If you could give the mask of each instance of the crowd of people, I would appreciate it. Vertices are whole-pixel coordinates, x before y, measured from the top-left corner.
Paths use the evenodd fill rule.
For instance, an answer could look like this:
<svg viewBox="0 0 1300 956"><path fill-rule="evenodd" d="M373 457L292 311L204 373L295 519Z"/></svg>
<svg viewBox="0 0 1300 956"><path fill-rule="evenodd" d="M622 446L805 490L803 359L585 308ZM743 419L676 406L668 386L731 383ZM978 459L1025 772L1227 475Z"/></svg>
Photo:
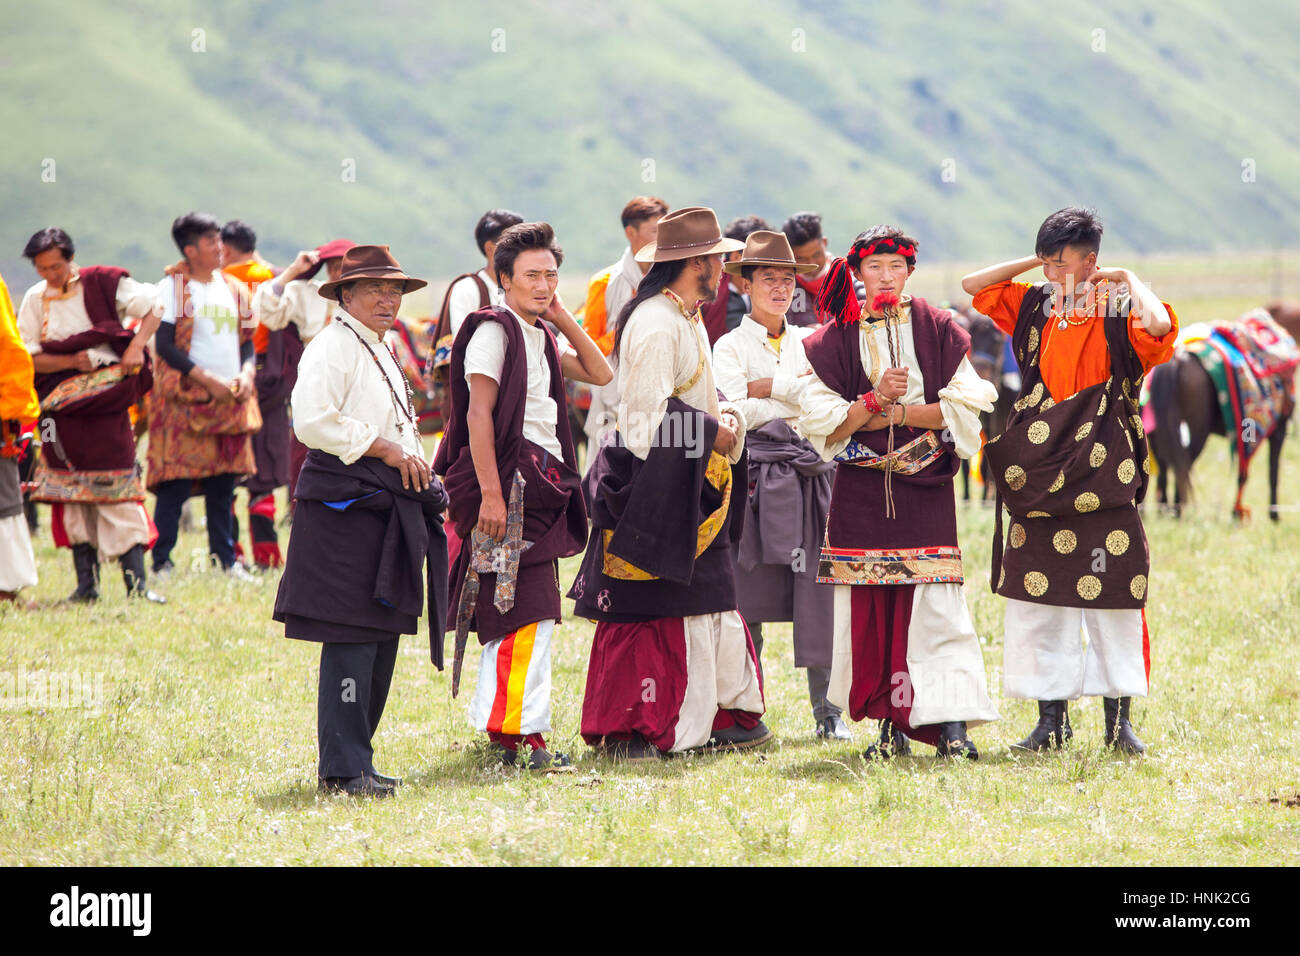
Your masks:
<svg viewBox="0 0 1300 956"><path fill-rule="evenodd" d="M152 286L115 267L77 265L72 238L56 227L33 234L24 251L41 277L15 309L0 282L0 596L15 601L37 579L23 497L50 504L53 541L72 552L78 604L97 600L100 562L119 561L128 594L150 603L169 574L185 501L201 493L212 565L240 584L260 580L246 566L283 567L273 614L291 638L321 643L317 717L321 788L384 797L401 782L375 770L372 741L388 696L399 639L427 615L432 663L443 669L445 632L453 633L452 688L457 695L469 633L481 647L469 718L502 762L551 773L573 764L550 745L551 651L564 592L594 629L579 730L586 744L614 760L651 761L700 748L737 751L766 745L763 624L792 621L794 665L805 670L815 736L851 740L850 722L880 721L866 758L890 759L922 741L944 758L979 758L970 729L999 717L987 689L983 653L966 603L953 480L963 461L983 451L998 495L991 587L1006 600L1004 688L1008 697L1038 700L1040 722L1016 748L1059 749L1072 735L1066 704L1085 695L1104 698L1106 744L1128 754L1145 750L1130 721L1131 698L1147 695L1150 654L1145 608L1150 560L1139 512L1149 459L1137 399L1144 374L1172 355L1178 317L1129 270L1098 266L1102 224L1091 210L1062 208L1041 223L1032 255L970 273L962 282L975 307L1011 337L1023 383L1005 432L984 436L979 420L998 396L970 363L970 337L952 313L905 291L921 245L897 226L876 225L833 257L817 213L798 213L777 228L752 215L721 226L713 210L638 196L622 209L623 255L592 277L577 316L556 293L564 255L551 226L497 208L483 215L473 234L483 265L456 277L429 332L430 375L444 390L442 435L428 459L408 378L390 344L404 296L428 283L405 272L387 247L332 239L277 270L261 257L251 227L190 212L171 228L181 258ZM566 378L592 389L585 436L574 436L566 410ZM287 485L294 516L286 552L278 544L275 493ZM233 494L246 485L251 555L240 546ZM563 589L558 560L582 554L577 576ZM136 436L147 432L147 467L137 465ZM1040 266L1047 282L1015 281Z"/></svg>

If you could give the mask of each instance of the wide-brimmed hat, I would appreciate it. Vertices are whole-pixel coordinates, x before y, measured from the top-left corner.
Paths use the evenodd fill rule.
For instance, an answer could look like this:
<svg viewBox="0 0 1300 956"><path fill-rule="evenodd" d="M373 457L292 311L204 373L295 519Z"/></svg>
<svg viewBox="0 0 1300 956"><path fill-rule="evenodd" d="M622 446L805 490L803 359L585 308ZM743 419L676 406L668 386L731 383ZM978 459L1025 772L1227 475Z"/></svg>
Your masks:
<svg viewBox="0 0 1300 956"><path fill-rule="evenodd" d="M338 302L337 290L343 285L361 279L403 280L403 295L427 286L427 281L406 275L395 258L391 254L387 245L356 245L343 255L342 270L339 279L325 283L319 287L319 293L322 297Z"/></svg>
<svg viewBox="0 0 1300 956"><path fill-rule="evenodd" d="M727 263L722 268L731 275L740 275L744 266L770 266L794 269L796 273L803 274L817 271L820 266L810 263L797 263L789 241L784 233L765 230L756 230L748 236L741 258Z"/></svg>
<svg viewBox="0 0 1300 956"><path fill-rule="evenodd" d="M656 239L641 248L635 255L637 262L659 262L679 260L696 256L737 251L744 248L743 243L723 237L716 215L713 210L706 207L685 207L666 214L658 222Z"/></svg>

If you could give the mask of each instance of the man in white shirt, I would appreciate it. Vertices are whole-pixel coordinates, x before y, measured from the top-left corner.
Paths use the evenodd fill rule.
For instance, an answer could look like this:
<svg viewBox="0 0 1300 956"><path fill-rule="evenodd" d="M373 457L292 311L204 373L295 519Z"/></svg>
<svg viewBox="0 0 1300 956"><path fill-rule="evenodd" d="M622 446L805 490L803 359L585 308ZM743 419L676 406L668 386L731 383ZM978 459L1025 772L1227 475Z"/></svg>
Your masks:
<svg viewBox="0 0 1300 956"><path fill-rule="evenodd" d="M252 308L258 322L272 333L294 326L303 345L309 344L325 327L339 308L337 301L325 299L318 293L324 282L338 280L344 255L357 244L347 239L334 239L311 250L300 251L290 266L270 281L259 284L252 300ZM289 493L291 514L294 507L294 493L297 477L307 453L307 448L290 430ZM323 267L327 280L315 279Z"/></svg>
<svg viewBox="0 0 1300 956"><path fill-rule="evenodd" d="M834 463L822 461L816 450L797 433L801 392L811 372L801 342L814 330L788 325L785 319L796 289L796 274L814 271L816 266L797 263L786 236L772 230L750 232L742 256L723 267L729 274L741 277L749 293L750 309L735 329L722 336L714 346L713 365L719 390L740 409L746 422L749 474L746 521L738 547L736 577L738 605L761 660L764 622L792 621L795 666L805 668L817 736L826 739L852 739L839 707L827 701L832 659L833 589L817 583L817 555L829 506Z"/></svg>
<svg viewBox="0 0 1300 956"><path fill-rule="evenodd" d="M629 245L620 259L591 278L582 320L583 329L597 342L607 359L611 356L617 327L623 308L635 293L638 284L651 265L636 261L636 253L656 238L658 222L670 209L663 200L653 196L638 196L628 202L621 212L621 224ZM607 385L590 389L591 401L584 427L587 438L587 468L594 460L602 438L615 427L619 396L616 378Z"/></svg>
<svg viewBox="0 0 1300 956"><path fill-rule="evenodd" d="M497 240L506 229L523 221L519 215L509 210L495 209L482 214L475 228L475 241L486 260L485 266L474 272L465 273L453 279L444 296L432 334L428 358L429 397L437 401L438 411L445 425L451 411L447 379L453 343L466 317L478 309L502 306L504 294L500 287L494 263L494 256ZM458 540L453 529L451 533L453 545Z"/></svg>
<svg viewBox="0 0 1300 956"><path fill-rule="evenodd" d="M586 541L587 523L575 451L564 407L564 376L601 385L613 376L602 354L555 294L562 255L548 223L522 223L502 232L494 250L496 274L506 296L502 307L472 312L457 337L451 358L451 415L434 463L435 472L446 477L451 519L463 538L450 573L453 615L447 624L456 630L457 662L462 656L469 629L475 630L483 647L470 715L477 730L487 732L493 748L508 765L517 763L524 743L532 749L525 766L546 772L571 767L568 757L548 751L544 734L550 731L550 641L561 614L557 559L578 553ZM560 351L543 318L554 325L576 351Z"/></svg>
<svg viewBox="0 0 1300 956"><path fill-rule="evenodd" d="M501 305L504 299L494 261L495 248L502 233L510 227L523 222L523 218L510 210L494 209L483 213L475 227L475 241L485 260L485 266L473 274L462 277L448 289L448 317L450 334L455 336L469 313L485 307L481 296L482 288L486 286L488 301L486 305Z"/></svg>
<svg viewBox="0 0 1300 956"><path fill-rule="evenodd" d="M135 438L129 410L152 385L152 368L146 365L146 346L160 322L154 308L156 286L134 281L124 270L96 265L78 270L72 240L61 228L47 228L31 236L24 251L43 278L25 294L18 315L19 332L34 361L37 390L46 407L41 423L43 468L32 499L60 503L56 518L73 555L78 587L68 599L78 603L97 601L98 562L102 559L121 563L128 594L163 604L163 599L145 586L144 552L151 535L137 460Z"/></svg>
<svg viewBox="0 0 1300 956"><path fill-rule="evenodd" d="M225 572L238 581L255 581L235 559L232 504L237 480L256 471L250 436L260 425L254 381L256 371L251 318L244 322L234 281L220 272L224 253L218 220L208 214L190 213L175 219L171 233L186 262L185 269L159 284L160 323L156 337L156 349L161 363L149 401L148 486L156 496L154 521L159 535L153 547L154 574L171 570L171 552L176 543L181 509L198 484L203 489L210 554Z"/></svg>
<svg viewBox="0 0 1300 956"><path fill-rule="evenodd" d="M335 281L340 273L343 256L357 245L350 240L337 238L311 250L302 250L285 270L268 282L261 283L252 297L252 310L258 321L270 331L277 331L295 325L304 344L308 344L325 326L339 308L338 303L321 297L319 291L325 280L315 279L317 273L324 267L328 281Z"/></svg>
<svg viewBox="0 0 1300 956"><path fill-rule="evenodd" d="M384 711L401 634L415 633L427 590L432 662L442 668L442 623L446 609L446 548L441 518L447 499L425 460L406 379L382 338L396 320L402 296L427 284L405 274L386 246L356 246L343 257L339 278L324 284L319 291L342 307L303 353L291 400L296 434L311 449L297 483L299 502L273 616L285 625L285 637L322 643L317 706L320 788L329 792L381 797L391 795L399 780L375 771L372 739Z"/></svg>

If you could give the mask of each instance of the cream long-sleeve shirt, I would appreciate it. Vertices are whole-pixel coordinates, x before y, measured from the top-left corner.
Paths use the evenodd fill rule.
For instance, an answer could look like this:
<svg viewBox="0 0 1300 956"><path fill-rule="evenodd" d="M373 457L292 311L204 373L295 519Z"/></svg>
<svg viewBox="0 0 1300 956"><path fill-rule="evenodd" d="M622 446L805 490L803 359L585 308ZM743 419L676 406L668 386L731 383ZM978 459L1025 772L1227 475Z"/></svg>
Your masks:
<svg viewBox="0 0 1300 956"><path fill-rule="evenodd" d="M282 292L277 294L275 288L277 284L274 280L260 283L253 297L252 308L256 318L272 332L286 328L290 323L295 324L304 343L308 343L320 333L332 316L342 311L338 304L319 295L323 281L292 280L282 286Z"/></svg>
<svg viewBox="0 0 1300 956"><path fill-rule="evenodd" d="M687 404L716 418L724 411L734 414L740 426L738 441L728 457L732 463L739 461L744 448L745 418L732 401L719 403L707 335L700 321L688 319L667 296L659 294L638 305L631 315L622 338L618 375L621 399L617 418L623 442L640 459L647 457L667 408L668 400L678 388L685 388L677 397ZM686 441L703 442L702 436L690 436L684 427L674 433ZM707 455L711 448L703 448L701 453Z"/></svg>
<svg viewBox="0 0 1300 956"><path fill-rule="evenodd" d="M34 355L42 352L41 343L48 340L58 340L91 330L92 324L85 305L84 290L80 282L74 280L67 293L47 295L48 284L42 280L27 290L19 308L18 319L19 333L29 353ZM140 319L154 310L158 292L156 285L136 281L128 276L121 279L116 289L115 304L119 319ZM117 354L108 345L99 345L88 350L92 362L97 366L111 365L119 361Z"/></svg>
<svg viewBox="0 0 1300 956"><path fill-rule="evenodd" d="M979 377L967 357L963 357L951 380L937 392L944 422L960 457L969 459L980 447L979 413L991 411L997 396L996 388ZM851 403L821 381L814 371L801 392L801 430L825 460L831 460L848 446L851 435L833 443L826 440L845 420ZM895 342L899 365L908 368L907 388L900 401L907 405L925 404L925 388L920 372L912 332L910 307L905 300ZM883 320L859 323L861 361L869 380L875 385L890 363L887 334Z"/></svg>
<svg viewBox="0 0 1300 956"><path fill-rule="evenodd" d="M713 365L718 387L744 415L748 429L753 430L777 419L784 419L797 430L801 409L800 397L811 376L802 374L810 368L801 341L814 332L813 328L786 325L778 351L768 337L766 328L747 314L737 328L721 336L713 347ZM764 378L772 378L771 398L748 398L748 382Z"/></svg>
<svg viewBox="0 0 1300 956"><path fill-rule="evenodd" d="M406 380L396 360L379 336L340 308L332 321L306 347L299 364L298 378L291 397L294 432L305 445L338 456L346 465L357 461L379 437L396 442L411 452L424 456L406 391ZM410 419L395 406L394 397L411 413ZM382 372L371 355L378 357ZM397 426L400 419L403 426L400 433Z"/></svg>

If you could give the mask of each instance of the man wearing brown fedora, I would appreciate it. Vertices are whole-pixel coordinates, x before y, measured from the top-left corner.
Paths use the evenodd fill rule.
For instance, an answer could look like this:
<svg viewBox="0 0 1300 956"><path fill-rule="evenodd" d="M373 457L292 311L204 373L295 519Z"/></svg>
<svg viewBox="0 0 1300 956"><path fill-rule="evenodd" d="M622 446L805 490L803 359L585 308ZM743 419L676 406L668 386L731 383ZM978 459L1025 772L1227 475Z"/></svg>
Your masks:
<svg viewBox="0 0 1300 956"><path fill-rule="evenodd" d="M688 206L661 218L656 240L639 250L637 260L653 263L618 318L615 344L621 391L617 432L604 443L586 479L592 502L592 530L579 575L569 591L579 615L596 621L580 730L585 740L615 757L638 760L713 744L728 749L752 747L770 740L756 655L736 605L732 547L740 529L731 507L745 486L744 417L731 403L720 402L712 371L710 346L700 321L700 305L714 298L722 272L722 254L744 246L723 237L713 210Z"/></svg>
<svg viewBox="0 0 1300 956"><path fill-rule="evenodd" d="M810 377L802 342L814 330L788 325L785 317L796 293L796 275L817 270L815 265L798 263L784 234L762 229L749 234L743 254L723 267L728 274L741 278L749 292L750 308L735 329L722 336L714 346L713 364L719 389L741 410L747 426L746 441L749 469L744 528L738 547L736 576L738 607L747 624L761 662L763 623L792 621L795 665L806 669L816 735L825 739L851 739L840 708L827 701L832 657L833 589L817 583L817 554L829 506L834 463L825 461L798 431L801 392Z"/></svg>
<svg viewBox="0 0 1300 956"><path fill-rule="evenodd" d="M406 379L383 337L395 323L402 296L427 284L405 274L386 246L356 246L343 255L338 277L321 285L319 295L341 307L304 351L291 400L295 433L310 450L296 484L297 509L273 616L285 625L285 637L322 643L318 701L319 780L322 790L387 797L399 781L374 771L372 738L383 713L395 662L399 634L415 634L420 613L428 610L431 660L441 670L447 586L446 540L441 521L447 497L425 460Z"/></svg>
<svg viewBox="0 0 1300 956"><path fill-rule="evenodd" d="M599 347L576 322L556 293L563 254L548 223L518 223L501 233L494 250L494 268L504 294L503 305L470 312L456 337L450 359L451 414L433 466L444 477L451 501L449 516L462 537L451 573L452 605L446 628L456 630L453 694L458 689L460 666L470 630L476 631L482 650L470 716L477 730L488 733L491 751L509 766L518 763L527 744L526 769L548 772L572 768L567 755L549 751L544 735L550 731L550 643L562 615L557 560L580 552L586 539L587 516L575 449L565 409L565 377L603 386L613 375ZM552 323L573 348L561 351L547 323Z"/></svg>

